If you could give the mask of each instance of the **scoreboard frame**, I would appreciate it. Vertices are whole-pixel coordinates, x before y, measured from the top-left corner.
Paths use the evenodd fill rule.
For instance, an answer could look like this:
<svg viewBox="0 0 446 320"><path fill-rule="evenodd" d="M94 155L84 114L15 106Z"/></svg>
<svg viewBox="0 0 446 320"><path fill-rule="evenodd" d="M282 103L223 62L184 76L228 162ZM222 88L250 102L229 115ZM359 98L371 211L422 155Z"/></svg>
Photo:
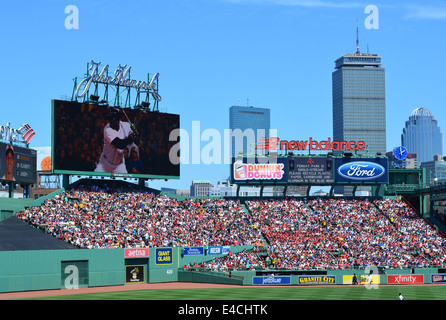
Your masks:
<svg viewBox="0 0 446 320"><path fill-rule="evenodd" d="M277 156L274 163L268 162L264 163L255 157L233 157L230 169L231 182L235 184L244 185L313 185L318 186L351 185L375 185L388 183L389 166L387 157L374 157L360 156L356 157L323 155L307 155L303 156L290 155L286 156ZM341 166L345 166L350 163L359 163L371 167L369 174L372 174L376 170L372 167L382 170L380 175L375 177L365 177L360 179L350 178L343 175L338 172ZM276 172L270 173L271 169L281 164L281 175ZM247 173L242 175L238 174L238 170ZM260 175L268 170L268 175ZM260 171L260 174L256 174L255 170Z"/></svg>
<svg viewBox="0 0 446 320"><path fill-rule="evenodd" d="M3 182L10 183L11 182L21 184L35 184L37 181L37 151L33 149L19 146L4 142L0 142L0 181ZM7 170L7 161L11 161L11 158L7 159L7 153L12 152L13 158L13 179L8 178L6 174Z"/></svg>

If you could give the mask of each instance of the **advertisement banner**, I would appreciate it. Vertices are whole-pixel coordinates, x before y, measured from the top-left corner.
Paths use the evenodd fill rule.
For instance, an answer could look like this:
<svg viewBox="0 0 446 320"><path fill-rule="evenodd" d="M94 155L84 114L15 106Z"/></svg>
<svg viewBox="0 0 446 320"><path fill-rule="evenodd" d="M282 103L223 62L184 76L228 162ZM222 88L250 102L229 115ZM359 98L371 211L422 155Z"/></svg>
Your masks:
<svg viewBox="0 0 446 320"><path fill-rule="evenodd" d="M360 285L367 284L367 281L368 275L357 275L357 284ZM344 275L343 278L343 284L345 284L349 285L353 284L353 275ZM375 284L380 284L380 275L372 275L372 284L377 285Z"/></svg>
<svg viewBox="0 0 446 320"><path fill-rule="evenodd" d="M291 284L291 277L289 276L256 276L252 278L253 281L253 285L287 285Z"/></svg>
<svg viewBox="0 0 446 320"><path fill-rule="evenodd" d="M204 248L202 247L184 247L184 251L183 254L184 256L189 255L204 255Z"/></svg>
<svg viewBox="0 0 446 320"><path fill-rule="evenodd" d="M334 174L336 183L350 183L365 184L384 183L388 183L388 158L356 158L344 157L334 159L335 170Z"/></svg>
<svg viewBox="0 0 446 320"><path fill-rule="evenodd" d="M233 158L231 168L231 178L234 183L241 182L256 182L275 183L280 182L284 183L287 182L286 165L286 158L276 158L274 162L269 163L266 159L260 158L248 158L239 159Z"/></svg>
<svg viewBox="0 0 446 320"><path fill-rule="evenodd" d="M299 276L298 279L298 284L301 285L311 285L330 284L335 284L336 282L336 278L337 277L333 276L319 275L321 276Z"/></svg>
<svg viewBox="0 0 446 320"><path fill-rule="evenodd" d="M446 275L444 274L437 274L435 275L431 275L431 279L432 283L446 283Z"/></svg>
<svg viewBox="0 0 446 320"><path fill-rule="evenodd" d="M125 269L126 279L126 283L142 283L145 281L144 270L144 266L142 265L137 265L133 266L126 266Z"/></svg>
<svg viewBox="0 0 446 320"><path fill-rule="evenodd" d="M296 150L300 151L304 151L308 150L313 151L317 150L322 151L363 151L366 149L366 145L364 141L337 141L330 138L321 141L315 140L310 136L309 140L281 140L277 138L270 138L269 140L275 139L273 144L280 147L280 150L294 151Z"/></svg>
<svg viewBox="0 0 446 320"><path fill-rule="evenodd" d="M51 156L52 152L51 147L35 147L34 150L36 150L37 156L37 171L42 171L51 172Z"/></svg>
<svg viewBox="0 0 446 320"><path fill-rule="evenodd" d="M207 254L210 255L227 254L230 252L230 246L209 246L208 249Z"/></svg>
<svg viewBox="0 0 446 320"><path fill-rule="evenodd" d="M155 264L158 265L168 265L173 263L173 251L171 247L164 247L160 248L155 248Z"/></svg>
<svg viewBox="0 0 446 320"><path fill-rule="evenodd" d="M387 280L388 284L420 284L424 283L424 275L418 275L410 274L408 275L389 275L387 276Z"/></svg>
<svg viewBox="0 0 446 320"><path fill-rule="evenodd" d="M149 257L149 249L147 248L126 248L125 251L125 257L128 258L134 258L145 257Z"/></svg>

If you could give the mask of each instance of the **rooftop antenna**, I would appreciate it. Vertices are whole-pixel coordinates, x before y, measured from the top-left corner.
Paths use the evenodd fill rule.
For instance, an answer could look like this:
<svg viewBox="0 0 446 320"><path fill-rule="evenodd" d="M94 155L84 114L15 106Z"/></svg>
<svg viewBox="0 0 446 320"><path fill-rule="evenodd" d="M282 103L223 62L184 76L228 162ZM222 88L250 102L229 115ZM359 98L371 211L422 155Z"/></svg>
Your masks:
<svg viewBox="0 0 446 320"><path fill-rule="evenodd" d="M358 23L358 19L357 17L357 21L356 36L356 48L357 46L356 54L360 54L359 47L359 34Z"/></svg>

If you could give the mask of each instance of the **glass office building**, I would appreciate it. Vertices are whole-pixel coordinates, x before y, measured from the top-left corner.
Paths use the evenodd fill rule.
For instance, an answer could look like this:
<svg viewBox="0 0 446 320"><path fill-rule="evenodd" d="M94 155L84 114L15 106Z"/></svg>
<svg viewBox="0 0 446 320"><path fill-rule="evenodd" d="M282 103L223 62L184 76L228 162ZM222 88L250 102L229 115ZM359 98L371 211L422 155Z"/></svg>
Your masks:
<svg viewBox="0 0 446 320"><path fill-rule="evenodd" d="M443 155L443 142L441 130L431 111L425 108L419 107L414 110L411 114L408 121L406 121L401 138L402 145L407 148L408 152L417 153L418 161L419 165L424 162L433 161L435 155Z"/></svg>
<svg viewBox="0 0 446 320"><path fill-rule="evenodd" d="M431 161L428 161L421 163L421 168L425 168L426 183L429 184L446 183L446 161L439 155L435 155Z"/></svg>
<svg viewBox="0 0 446 320"><path fill-rule="evenodd" d="M366 152L372 154L380 153L385 155L386 149L386 110L385 87L385 69L381 67L381 57L375 54L364 54L359 52L354 54L348 54L341 57L335 61L335 70L332 74L333 123L333 139L337 141L364 141L366 145Z"/></svg>
<svg viewBox="0 0 446 320"><path fill-rule="evenodd" d="M244 155L252 155L256 154L256 149L264 140L269 138L270 124L270 109L266 108L259 108L248 106L230 106L229 122L229 126L233 134L231 145L232 149L232 156L237 156L241 153ZM233 137L237 133L235 129L239 129L241 136Z"/></svg>

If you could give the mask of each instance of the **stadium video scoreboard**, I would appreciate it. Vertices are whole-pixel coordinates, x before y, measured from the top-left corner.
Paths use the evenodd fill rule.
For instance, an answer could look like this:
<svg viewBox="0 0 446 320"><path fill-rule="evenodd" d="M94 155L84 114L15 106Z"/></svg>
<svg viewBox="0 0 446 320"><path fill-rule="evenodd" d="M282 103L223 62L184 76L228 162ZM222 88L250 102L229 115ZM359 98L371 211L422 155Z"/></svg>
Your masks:
<svg viewBox="0 0 446 320"><path fill-rule="evenodd" d="M344 184L371 184L388 183L388 159L385 157L340 157L318 156L291 156L289 157L278 157L274 159L269 159L247 158L233 158L232 164L231 177L232 183L263 183L282 184L286 183L300 185L321 185Z"/></svg>
<svg viewBox="0 0 446 320"><path fill-rule="evenodd" d="M0 180L3 182L14 182L26 184L33 184L37 182L37 151L33 149L18 146L5 143L0 143Z"/></svg>
<svg viewBox="0 0 446 320"><path fill-rule="evenodd" d="M180 179L180 163L173 163L170 159L170 151L179 145L179 141L170 141L169 136L172 131L180 128L180 119L179 115L132 108L123 108L72 101L52 100L52 109L52 172L56 174L66 174L158 179ZM111 141L117 137L126 142L124 146L116 147Z"/></svg>

